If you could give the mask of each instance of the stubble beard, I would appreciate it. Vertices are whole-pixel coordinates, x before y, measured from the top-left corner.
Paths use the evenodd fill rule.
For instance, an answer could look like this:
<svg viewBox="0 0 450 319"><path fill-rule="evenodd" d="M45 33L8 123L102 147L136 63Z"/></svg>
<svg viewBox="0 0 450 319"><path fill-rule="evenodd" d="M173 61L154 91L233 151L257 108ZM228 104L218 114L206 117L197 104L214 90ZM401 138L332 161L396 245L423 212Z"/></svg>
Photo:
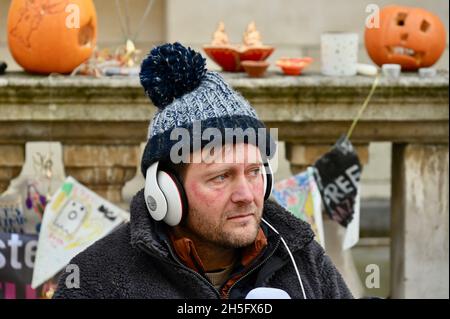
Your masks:
<svg viewBox="0 0 450 319"><path fill-rule="evenodd" d="M260 225L262 213L262 209L255 207L251 210L255 213L250 220L241 222L232 222L226 218L232 216L233 212L224 213L218 224L208 220L200 218L198 212L195 208L191 208L186 222L186 226L192 234L202 241L225 248L240 248L248 246L254 242L258 233Z"/></svg>

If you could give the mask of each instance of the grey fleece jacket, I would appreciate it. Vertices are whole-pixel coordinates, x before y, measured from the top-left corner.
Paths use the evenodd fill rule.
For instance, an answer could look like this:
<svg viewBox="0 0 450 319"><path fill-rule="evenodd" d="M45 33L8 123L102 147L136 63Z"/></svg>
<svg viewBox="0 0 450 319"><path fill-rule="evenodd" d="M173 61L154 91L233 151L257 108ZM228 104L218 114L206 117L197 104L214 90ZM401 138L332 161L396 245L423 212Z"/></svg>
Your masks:
<svg viewBox="0 0 450 319"><path fill-rule="evenodd" d="M131 204L131 218L129 223L123 225L109 235L98 241L71 260L70 264L76 264L80 270L80 288L67 288L65 282L69 273L62 272L54 298L215 298L220 298L219 292L214 288L205 275L196 272L181 263L174 252L162 223L151 219L144 200L143 189L135 195ZM307 298L353 298L342 278L322 248L313 238L313 232L308 224L296 218L275 202L267 200L264 206L263 216L279 233L285 240L293 255L301 276ZM284 245L280 241L280 236L261 223L269 244L246 270L244 276L232 286L227 297L231 299L244 298L251 289L258 287L271 287L285 290L293 298L304 298L291 260ZM243 270L236 268L236 273Z"/></svg>

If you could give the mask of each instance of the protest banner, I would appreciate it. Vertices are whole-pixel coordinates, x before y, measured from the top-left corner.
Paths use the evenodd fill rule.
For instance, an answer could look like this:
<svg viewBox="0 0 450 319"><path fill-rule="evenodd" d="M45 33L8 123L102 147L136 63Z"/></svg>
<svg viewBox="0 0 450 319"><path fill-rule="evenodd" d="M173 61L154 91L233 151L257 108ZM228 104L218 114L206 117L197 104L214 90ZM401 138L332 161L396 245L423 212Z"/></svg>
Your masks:
<svg viewBox="0 0 450 319"><path fill-rule="evenodd" d="M38 239L38 235L28 235L13 233L0 232L0 299L35 299L39 297L39 292L31 287L32 276Z"/></svg>
<svg viewBox="0 0 450 319"><path fill-rule="evenodd" d="M359 182L361 174L361 165L357 154L349 140L344 135L336 143L331 150L319 158L315 163L314 175L325 206L325 211L329 214L330 218L336 221L346 228L353 218L354 213L355 201L358 190Z"/></svg>
<svg viewBox="0 0 450 319"><path fill-rule="evenodd" d="M129 218L129 214L120 208L102 198L79 183L73 177L68 177L46 206L42 223L36 259L36 263L33 274L32 287L34 288L40 285L60 271L69 263L72 258L92 244L106 235Z"/></svg>
<svg viewBox="0 0 450 319"><path fill-rule="evenodd" d="M313 168L309 167L306 171L281 181L274 184L274 188L272 193L274 197L278 202L281 205L295 216L309 223L315 234L318 242L325 248L324 232L323 227L321 197L316 182L313 175Z"/></svg>

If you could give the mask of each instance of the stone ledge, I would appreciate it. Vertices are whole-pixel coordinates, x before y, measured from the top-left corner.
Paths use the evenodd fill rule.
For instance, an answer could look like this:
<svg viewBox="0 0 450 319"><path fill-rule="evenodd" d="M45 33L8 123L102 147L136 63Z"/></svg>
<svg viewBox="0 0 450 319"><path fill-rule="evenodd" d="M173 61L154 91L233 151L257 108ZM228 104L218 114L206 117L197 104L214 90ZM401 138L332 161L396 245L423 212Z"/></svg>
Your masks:
<svg viewBox="0 0 450 319"><path fill-rule="evenodd" d="M285 76L278 72L270 71L266 77L262 78L248 78L245 73L238 73L220 72L230 85L236 88L249 88L253 89L257 88L280 87L339 87L343 88L348 87L370 87L373 81L373 77L363 76L331 77L322 75L318 73L305 73L300 76ZM123 76L98 78L87 76L75 76L53 75L49 76L33 75L22 72L9 72L0 78L0 87L52 87L96 87L135 88L142 89L138 77L129 77ZM437 76L430 78L420 78L417 72L404 73L397 79L380 78L379 87L420 87L424 88L449 86L449 70L443 69L438 71Z"/></svg>
<svg viewBox="0 0 450 319"><path fill-rule="evenodd" d="M123 77L105 78L57 76L52 77L14 73L8 73L0 78L0 143L11 141L36 140L52 138L90 143L131 143L145 140L148 123L156 110L145 95L137 77ZM226 80L246 97L255 108L260 117L268 126L278 128L280 139L293 142L333 143L339 135L344 134L358 112L372 85L374 78L361 76L333 78L311 73L296 77L283 76L271 71L268 77L260 79L250 79L241 73L222 73ZM422 79L415 73L405 73L396 81L381 78L380 83L368 107L365 111L352 137L353 141L361 143L376 141L448 143L449 100L448 95L449 79L448 70L441 70L435 78Z"/></svg>

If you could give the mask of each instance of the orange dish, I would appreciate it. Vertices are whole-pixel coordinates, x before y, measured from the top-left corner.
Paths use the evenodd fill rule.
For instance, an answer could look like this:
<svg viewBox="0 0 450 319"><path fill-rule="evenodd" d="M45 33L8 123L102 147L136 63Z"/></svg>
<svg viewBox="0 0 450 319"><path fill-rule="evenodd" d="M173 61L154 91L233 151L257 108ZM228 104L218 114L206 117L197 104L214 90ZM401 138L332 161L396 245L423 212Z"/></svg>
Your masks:
<svg viewBox="0 0 450 319"><path fill-rule="evenodd" d="M282 69L283 73L287 75L300 75L303 69L313 62L313 59L310 57L305 57L303 58L282 58L277 61L276 64L278 66Z"/></svg>
<svg viewBox="0 0 450 319"><path fill-rule="evenodd" d="M215 62L225 71L230 72L240 72L244 71L241 62L244 61L263 61L269 57L275 49L269 46L250 47L227 45L223 46L204 46L203 48L207 55Z"/></svg>

